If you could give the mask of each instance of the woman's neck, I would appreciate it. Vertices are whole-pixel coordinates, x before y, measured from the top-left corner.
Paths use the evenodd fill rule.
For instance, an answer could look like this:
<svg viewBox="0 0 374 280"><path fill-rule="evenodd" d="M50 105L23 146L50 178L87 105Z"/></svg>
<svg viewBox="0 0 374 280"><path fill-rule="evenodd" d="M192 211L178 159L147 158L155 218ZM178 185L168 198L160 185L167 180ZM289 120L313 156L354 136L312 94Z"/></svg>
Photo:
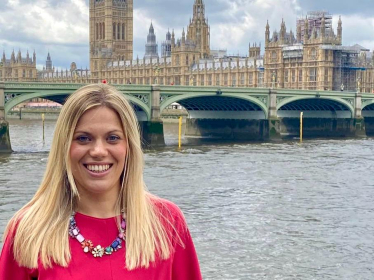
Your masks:
<svg viewBox="0 0 374 280"><path fill-rule="evenodd" d="M98 194L94 194L85 192L81 193L80 191L80 199L79 199L76 211L86 215L98 218L105 218L114 217L120 213L116 213L116 206L118 194L114 196L112 195Z"/></svg>

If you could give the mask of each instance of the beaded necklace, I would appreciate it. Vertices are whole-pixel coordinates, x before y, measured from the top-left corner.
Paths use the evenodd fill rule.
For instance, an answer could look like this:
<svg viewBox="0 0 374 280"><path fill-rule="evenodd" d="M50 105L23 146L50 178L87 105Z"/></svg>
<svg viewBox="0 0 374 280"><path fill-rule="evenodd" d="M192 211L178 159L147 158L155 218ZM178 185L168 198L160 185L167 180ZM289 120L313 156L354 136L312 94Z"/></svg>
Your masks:
<svg viewBox="0 0 374 280"><path fill-rule="evenodd" d="M122 240L126 241L126 224L125 215L122 216L121 225L119 229L119 233L116 239L112 242L110 246L104 248L100 245L94 246L91 240L88 240L84 238L76 224L75 217L75 213L74 211L70 218L69 231L69 235L73 238L77 240L82 246L84 252L87 253L91 252L94 257L101 257L105 254L106 255L110 255L114 252L118 251L121 247Z"/></svg>

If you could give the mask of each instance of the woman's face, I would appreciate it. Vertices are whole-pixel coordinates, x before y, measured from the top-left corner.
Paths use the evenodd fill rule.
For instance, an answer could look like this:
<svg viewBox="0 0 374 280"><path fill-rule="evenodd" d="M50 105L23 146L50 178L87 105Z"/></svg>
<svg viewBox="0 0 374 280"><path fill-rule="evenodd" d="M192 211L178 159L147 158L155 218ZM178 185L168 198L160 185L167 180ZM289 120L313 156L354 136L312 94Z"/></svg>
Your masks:
<svg viewBox="0 0 374 280"><path fill-rule="evenodd" d="M111 195L116 198L121 185L120 178L124 168L127 150L127 139L125 139L120 119L116 112L109 108L101 106L89 110L83 114L79 120L74 133L70 151L72 171L77 187L81 195L87 194L90 195L100 194Z"/></svg>

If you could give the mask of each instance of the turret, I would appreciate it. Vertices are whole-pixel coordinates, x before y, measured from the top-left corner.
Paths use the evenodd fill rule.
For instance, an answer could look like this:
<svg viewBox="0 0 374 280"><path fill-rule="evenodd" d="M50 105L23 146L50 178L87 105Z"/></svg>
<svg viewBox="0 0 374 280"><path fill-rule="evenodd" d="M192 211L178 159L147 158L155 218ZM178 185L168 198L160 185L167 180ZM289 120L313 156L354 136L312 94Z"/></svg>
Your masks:
<svg viewBox="0 0 374 280"><path fill-rule="evenodd" d="M174 28L172 31L171 39L171 43L173 48L175 47L175 37Z"/></svg>
<svg viewBox="0 0 374 280"><path fill-rule="evenodd" d="M298 24L297 27L297 43L301 43L302 41L302 35L301 28L301 24Z"/></svg>
<svg viewBox="0 0 374 280"><path fill-rule="evenodd" d="M34 49L33 56L33 62L35 66L36 64L36 53Z"/></svg>
<svg viewBox="0 0 374 280"><path fill-rule="evenodd" d="M5 53L5 51L3 51L2 61L5 65L6 58Z"/></svg>
<svg viewBox="0 0 374 280"><path fill-rule="evenodd" d="M305 21L304 34L304 40L303 38L304 44L308 41L309 37L309 25L307 17Z"/></svg>
<svg viewBox="0 0 374 280"><path fill-rule="evenodd" d="M316 39L317 37L317 31L314 25L312 32L311 39Z"/></svg>
<svg viewBox="0 0 374 280"><path fill-rule="evenodd" d="M13 49L11 56L11 62L14 63L15 63L16 59L15 58L15 54Z"/></svg>
<svg viewBox="0 0 374 280"><path fill-rule="evenodd" d="M282 19L281 27L280 32L280 36L279 40L281 41L281 44L284 44L286 33L286 26L284 20Z"/></svg>
<svg viewBox="0 0 374 280"><path fill-rule="evenodd" d="M340 44L342 44L342 21L340 15L339 18L337 32L337 37Z"/></svg>
<svg viewBox="0 0 374 280"><path fill-rule="evenodd" d="M325 38L326 27L325 20L325 16L322 17L321 26L321 37L324 38Z"/></svg>
<svg viewBox="0 0 374 280"><path fill-rule="evenodd" d="M270 41L270 29L268 21L267 20L265 35L265 46L267 46Z"/></svg>
<svg viewBox="0 0 374 280"><path fill-rule="evenodd" d="M20 49L17 55L17 62L20 63L22 62L22 57Z"/></svg>
<svg viewBox="0 0 374 280"><path fill-rule="evenodd" d="M183 27L182 36L182 44L184 45L186 40L185 33L185 31Z"/></svg>
<svg viewBox="0 0 374 280"><path fill-rule="evenodd" d="M51 57L49 51L48 53L46 63L46 70L48 71L52 70L52 62Z"/></svg>
<svg viewBox="0 0 374 280"><path fill-rule="evenodd" d="M288 43L291 44L295 43L294 42L294 35L292 29L290 31L290 38Z"/></svg>

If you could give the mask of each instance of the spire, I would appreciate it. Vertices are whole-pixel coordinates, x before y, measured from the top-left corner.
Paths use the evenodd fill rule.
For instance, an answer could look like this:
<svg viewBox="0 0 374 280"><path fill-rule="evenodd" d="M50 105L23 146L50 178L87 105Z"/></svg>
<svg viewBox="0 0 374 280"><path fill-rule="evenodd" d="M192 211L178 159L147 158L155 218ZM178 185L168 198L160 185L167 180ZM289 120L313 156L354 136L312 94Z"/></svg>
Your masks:
<svg viewBox="0 0 374 280"><path fill-rule="evenodd" d="M321 26L321 37L324 38L325 36L326 27L325 20L325 16L322 17Z"/></svg>
<svg viewBox="0 0 374 280"><path fill-rule="evenodd" d="M294 35L292 30L291 28L290 33L289 43L292 44L294 43Z"/></svg>
<svg viewBox="0 0 374 280"><path fill-rule="evenodd" d="M46 63L46 69L47 71L52 70L52 62L51 57L49 51L48 53Z"/></svg>
<svg viewBox="0 0 374 280"><path fill-rule="evenodd" d="M302 39L301 24L298 23L297 28L296 35L297 43L301 43Z"/></svg>
<svg viewBox="0 0 374 280"><path fill-rule="evenodd" d="M182 44L185 44L186 37L185 36L185 31L183 27L182 36Z"/></svg>
<svg viewBox="0 0 374 280"><path fill-rule="evenodd" d="M340 44L342 44L342 23L341 16L339 16L338 26L337 31L337 37L339 38L337 38Z"/></svg>
<svg viewBox="0 0 374 280"><path fill-rule="evenodd" d="M19 51L17 55L17 60L20 64L22 62L22 58L20 48Z"/></svg>
<svg viewBox="0 0 374 280"><path fill-rule="evenodd" d="M305 28L304 33L304 38L303 40L305 44L306 42L309 38L309 24L307 16L305 20L305 25L304 30Z"/></svg>
<svg viewBox="0 0 374 280"><path fill-rule="evenodd" d="M265 33L265 46L267 46L267 45L270 40L270 28L268 20L267 21Z"/></svg>

